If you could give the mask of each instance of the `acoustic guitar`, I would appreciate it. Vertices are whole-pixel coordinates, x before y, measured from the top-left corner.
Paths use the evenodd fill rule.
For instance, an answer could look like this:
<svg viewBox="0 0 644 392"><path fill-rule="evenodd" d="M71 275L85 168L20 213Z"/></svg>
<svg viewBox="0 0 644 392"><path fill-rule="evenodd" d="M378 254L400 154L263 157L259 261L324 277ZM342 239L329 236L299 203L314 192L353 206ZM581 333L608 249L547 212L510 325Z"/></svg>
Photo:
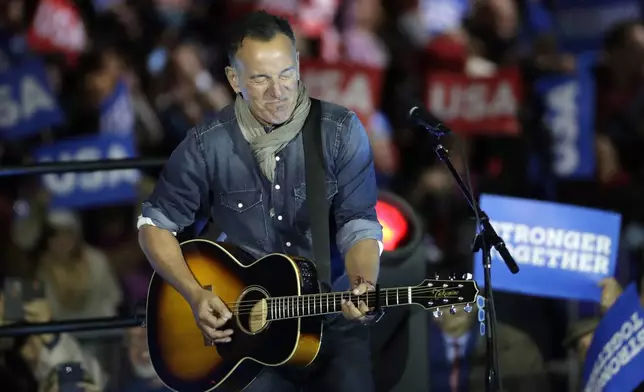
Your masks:
<svg viewBox="0 0 644 392"><path fill-rule="evenodd" d="M407 305L417 305L427 310L434 309L434 316L439 317L442 312L439 308L450 307L450 313L456 312L455 305L465 304L465 311L471 311L479 291L473 280L425 280L417 286L387 288L357 296L348 292L323 292L317 278L315 264L308 259L280 254L271 254L257 260L235 245L196 239L182 243L181 247L186 263L199 283L219 296L231 310L233 316L226 327L234 330L231 342L210 346L197 326L190 306L178 292L157 274L153 275L149 287L147 307L147 336L152 363L159 377L168 388L177 391L241 391L250 384L264 367L286 365L307 366L313 362L321 346L323 317L314 317L341 312L341 299L364 302L371 307L387 307Z"/></svg>

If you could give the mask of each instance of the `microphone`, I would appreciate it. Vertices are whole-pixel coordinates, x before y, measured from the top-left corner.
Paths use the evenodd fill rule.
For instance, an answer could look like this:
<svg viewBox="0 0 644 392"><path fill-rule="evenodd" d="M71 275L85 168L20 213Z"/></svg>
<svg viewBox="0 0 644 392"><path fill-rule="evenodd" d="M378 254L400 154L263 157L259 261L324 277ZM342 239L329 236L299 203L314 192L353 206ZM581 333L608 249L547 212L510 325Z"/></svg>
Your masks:
<svg viewBox="0 0 644 392"><path fill-rule="evenodd" d="M409 111L408 116L408 120L410 124L424 128L433 135L439 137L452 133L452 131L422 106L413 106Z"/></svg>

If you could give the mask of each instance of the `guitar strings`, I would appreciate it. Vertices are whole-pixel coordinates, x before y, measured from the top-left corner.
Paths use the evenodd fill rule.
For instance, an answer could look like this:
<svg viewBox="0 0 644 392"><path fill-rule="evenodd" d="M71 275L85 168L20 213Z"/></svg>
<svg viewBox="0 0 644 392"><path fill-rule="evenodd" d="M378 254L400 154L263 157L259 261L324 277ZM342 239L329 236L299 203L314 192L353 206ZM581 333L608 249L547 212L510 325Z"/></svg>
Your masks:
<svg viewBox="0 0 644 392"><path fill-rule="evenodd" d="M327 303L330 298L334 303L334 308L338 299L334 296L339 294L341 299L348 299L352 301L359 300L370 302L376 300L375 295L379 294L378 300L382 301L386 301L387 297L393 294L386 291L401 290L393 288L394 289L384 289L377 293L372 291L361 295L355 295L348 291L333 293L325 293L311 294L299 296L272 297L255 300L243 300L226 304L232 309L230 310L240 314L249 314L253 307L263 299L270 300L274 304L277 302L280 309L293 309L297 308L308 307L309 305L304 298L309 298L309 301L313 301L314 307L322 307L324 296L327 296ZM412 288L412 293L417 299L428 300L439 300L453 298L454 296L438 298L434 295L430 296L425 294L436 291L437 289L448 290L451 288L421 287ZM403 288L404 292L402 295L409 301L407 289ZM448 302L442 306L449 306L452 305ZM318 305L317 299L321 300Z"/></svg>
<svg viewBox="0 0 644 392"><path fill-rule="evenodd" d="M360 295L356 295L349 291L345 291L343 292L334 292L324 293L308 294L291 296L273 297L263 298L261 299L273 300L285 300L283 301L293 300L296 298L318 298L324 296L335 297L335 295L339 295L344 299L346 295L352 298L358 297L360 299L365 296L373 297L376 293L374 290ZM412 289L412 294L423 293L428 293L437 290L437 288L420 287ZM403 296L408 296L407 288L398 289L394 288L389 289L383 289L378 293L385 296L392 294L385 291L401 290L404 291ZM235 302L225 303L228 305L237 305L247 303L252 303L253 305L261 300L244 300ZM447 290L450 288L439 288L442 290Z"/></svg>

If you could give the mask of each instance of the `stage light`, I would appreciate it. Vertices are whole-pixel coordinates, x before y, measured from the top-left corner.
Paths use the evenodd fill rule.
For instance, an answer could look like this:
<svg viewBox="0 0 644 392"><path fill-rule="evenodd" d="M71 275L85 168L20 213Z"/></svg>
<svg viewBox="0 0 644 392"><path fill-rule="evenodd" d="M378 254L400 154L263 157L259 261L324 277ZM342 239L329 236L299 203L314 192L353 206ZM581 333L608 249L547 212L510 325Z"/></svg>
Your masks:
<svg viewBox="0 0 644 392"><path fill-rule="evenodd" d="M398 246L399 242L406 236L409 229L409 224L398 208L387 202L379 200L376 205L376 211L379 221L383 227L383 238L384 250L389 252L395 250Z"/></svg>
<svg viewBox="0 0 644 392"><path fill-rule="evenodd" d="M420 219L406 201L399 197L391 193L383 191L379 193L378 200L376 204L376 211L378 219L383 228L383 241L384 249L381 262L385 263L395 263L402 262L410 257L419 246L422 239L422 225Z"/></svg>

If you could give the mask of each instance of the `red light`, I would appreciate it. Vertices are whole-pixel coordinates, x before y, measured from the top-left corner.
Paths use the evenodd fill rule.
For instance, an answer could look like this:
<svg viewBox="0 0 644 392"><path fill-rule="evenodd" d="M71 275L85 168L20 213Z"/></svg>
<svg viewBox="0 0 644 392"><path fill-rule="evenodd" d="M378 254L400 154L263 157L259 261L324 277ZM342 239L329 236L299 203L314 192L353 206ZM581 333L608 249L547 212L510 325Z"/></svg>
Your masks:
<svg viewBox="0 0 644 392"><path fill-rule="evenodd" d="M377 201L375 208L379 222L383 227L383 243L385 251L392 251L396 249L403 238L407 235L409 228L409 224L407 220L398 208L391 204L383 201Z"/></svg>

